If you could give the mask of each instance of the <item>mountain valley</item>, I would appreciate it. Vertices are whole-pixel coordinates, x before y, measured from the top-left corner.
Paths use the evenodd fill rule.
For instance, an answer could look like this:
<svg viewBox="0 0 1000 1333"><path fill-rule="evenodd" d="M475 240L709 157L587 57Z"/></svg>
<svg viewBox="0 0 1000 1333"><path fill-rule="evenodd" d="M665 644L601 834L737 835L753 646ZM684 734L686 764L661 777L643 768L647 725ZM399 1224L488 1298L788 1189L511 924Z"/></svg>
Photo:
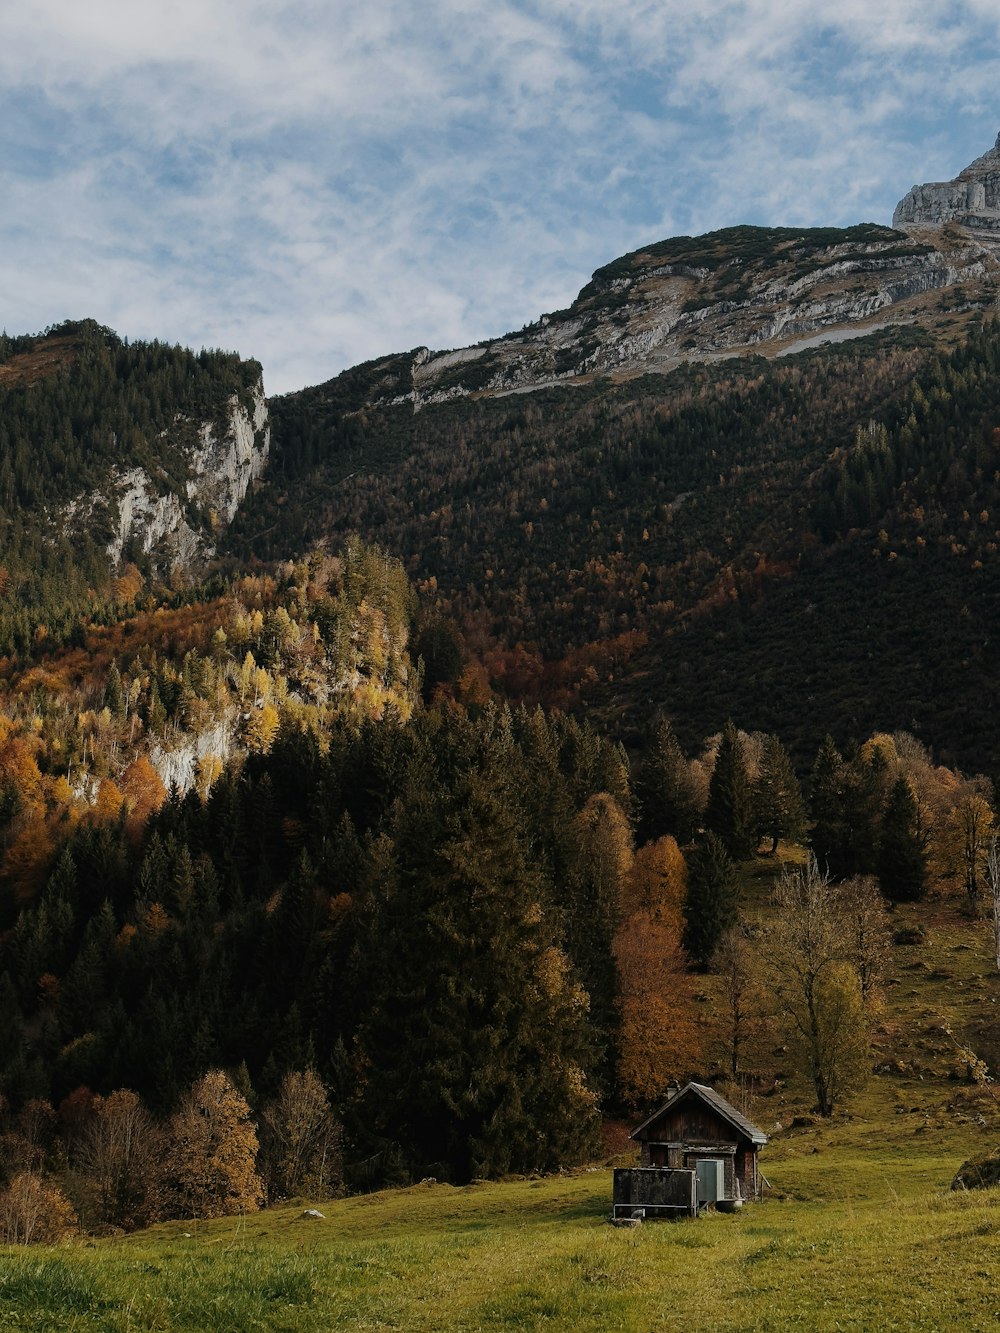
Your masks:
<svg viewBox="0 0 1000 1333"><path fill-rule="evenodd" d="M948 1153L995 1117L984 1071L998 1059L988 916L995 891L1000 714L993 706L1000 613L1000 249L994 180L998 146L951 183L914 187L890 227L734 229L653 243L599 269L569 308L479 347L381 357L297 393L266 399L260 365L233 354L129 342L88 319L0 342L0 1226L22 1190L52 1187L60 1215L94 1231L245 1210L301 1194L550 1172L600 1156L601 1131L654 1105L669 1078L700 1075L740 1096L740 1079L785 1131L837 1123L846 1103L906 1114L927 1078ZM828 1102L809 1034L777 968L789 928L815 899L825 910L824 1021L847 1024ZM210 1095L227 1105L243 1162L236 1176L185 1157ZM94 1147L122 1116L140 1124L157 1150L108 1184ZM322 1133L290 1164L290 1100L308 1090Z"/></svg>

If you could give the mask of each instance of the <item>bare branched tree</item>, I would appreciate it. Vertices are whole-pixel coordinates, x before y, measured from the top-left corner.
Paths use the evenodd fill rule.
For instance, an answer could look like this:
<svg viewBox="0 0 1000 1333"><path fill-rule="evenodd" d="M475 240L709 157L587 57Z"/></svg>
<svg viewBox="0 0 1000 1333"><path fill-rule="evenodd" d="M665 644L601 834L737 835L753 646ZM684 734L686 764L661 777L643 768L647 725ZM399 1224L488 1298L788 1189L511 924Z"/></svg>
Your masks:
<svg viewBox="0 0 1000 1333"><path fill-rule="evenodd" d="M265 1109L262 1119L263 1156L270 1200L308 1193L321 1197L337 1191L341 1184L341 1130L331 1110L325 1087L314 1070L288 1072L282 1080L277 1097Z"/></svg>
<svg viewBox="0 0 1000 1333"><path fill-rule="evenodd" d="M802 1048L820 1113L828 1117L841 1097L862 1079L869 1048L868 1018L862 998L861 984L845 928L842 896L813 858L805 868L783 874L774 893L777 915L768 932L767 945L775 1001L792 1035Z"/></svg>
<svg viewBox="0 0 1000 1333"><path fill-rule="evenodd" d="M849 949L858 973L864 1005L869 1012L880 1006L883 977L891 950L891 937L888 913L876 879L872 876L856 876L841 885L839 896L849 943Z"/></svg>
<svg viewBox="0 0 1000 1333"><path fill-rule="evenodd" d="M986 860L986 876L990 892L994 930L994 955L997 968L1000 972L1000 835L994 834L990 842Z"/></svg>
<svg viewBox="0 0 1000 1333"><path fill-rule="evenodd" d="M93 1190L96 1221L129 1229L152 1219L154 1186L161 1146L156 1125L136 1093L123 1088L95 1101L92 1114L81 1131L75 1155L77 1167L89 1181Z"/></svg>

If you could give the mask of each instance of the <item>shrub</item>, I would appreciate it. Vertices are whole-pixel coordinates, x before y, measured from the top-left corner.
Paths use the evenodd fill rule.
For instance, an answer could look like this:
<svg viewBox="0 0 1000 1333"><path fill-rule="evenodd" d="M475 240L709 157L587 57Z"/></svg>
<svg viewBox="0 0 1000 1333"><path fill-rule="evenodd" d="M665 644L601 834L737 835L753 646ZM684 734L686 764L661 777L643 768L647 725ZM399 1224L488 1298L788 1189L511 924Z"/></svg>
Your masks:
<svg viewBox="0 0 1000 1333"><path fill-rule="evenodd" d="M15 1176L8 1188L0 1194L0 1241L6 1244L54 1244L75 1230L77 1220L72 1206L57 1185L32 1172L23 1172Z"/></svg>

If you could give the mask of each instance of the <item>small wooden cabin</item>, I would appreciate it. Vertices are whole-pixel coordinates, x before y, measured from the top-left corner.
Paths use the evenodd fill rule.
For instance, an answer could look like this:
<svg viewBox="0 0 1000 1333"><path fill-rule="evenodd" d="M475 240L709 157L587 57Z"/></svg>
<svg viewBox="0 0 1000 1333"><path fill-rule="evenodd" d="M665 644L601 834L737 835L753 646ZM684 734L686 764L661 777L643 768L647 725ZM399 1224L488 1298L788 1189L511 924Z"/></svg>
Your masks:
<svg viewBox="0 0 1000 1333"><path fill-rule="evenodd" d="M614 1216L619 1217L641 1214L656 1216L692 1214L708 1203L737 1208L742 1202L759 1198L760 1186L756 1155L768 1138L713 1088L692 1081L675 1091L657 1111L633 1131L631 1138L641 1145L640 1168L615 1172Z"/></svg>

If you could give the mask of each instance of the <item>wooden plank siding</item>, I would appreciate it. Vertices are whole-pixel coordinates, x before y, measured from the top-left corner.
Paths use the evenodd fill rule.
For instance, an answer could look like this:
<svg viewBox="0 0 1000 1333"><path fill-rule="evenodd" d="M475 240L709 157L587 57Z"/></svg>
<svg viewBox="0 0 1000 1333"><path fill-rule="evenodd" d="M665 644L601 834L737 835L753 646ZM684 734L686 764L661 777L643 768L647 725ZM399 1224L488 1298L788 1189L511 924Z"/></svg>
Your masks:
<svg viewBox="0 0 1000 1333"><path fill-rule="evenodd" d="M614 1169L613 1198L613 1217L618 1218L642 1215L648 1218L676 1218L684 1216L695 1216L697 1212L697 1178L694 1170L679 1170L632 1168Z"/></svg>

